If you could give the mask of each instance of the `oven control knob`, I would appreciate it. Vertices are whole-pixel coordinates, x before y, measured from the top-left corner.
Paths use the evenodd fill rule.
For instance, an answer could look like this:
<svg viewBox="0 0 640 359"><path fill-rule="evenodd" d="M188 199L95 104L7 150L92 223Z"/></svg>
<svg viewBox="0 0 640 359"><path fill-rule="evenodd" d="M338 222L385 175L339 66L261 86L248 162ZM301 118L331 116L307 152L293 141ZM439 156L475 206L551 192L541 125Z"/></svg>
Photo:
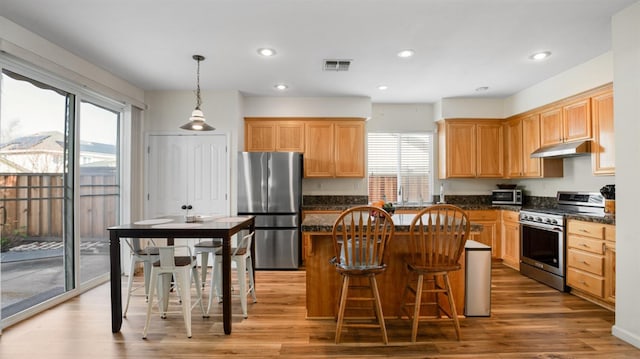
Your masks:
<svg viewBox="0 0 640 359"><path fill-rule="evenodd" d="M555 219L549 219L549 223L552 224L558 224L558 221Z"/></svg>
<svg viewBox="0 0 640 359"><path fill-rule="evenodd" d="M537 222L542 222L542 218L540 217L536 217L533 219Z"/></svg>

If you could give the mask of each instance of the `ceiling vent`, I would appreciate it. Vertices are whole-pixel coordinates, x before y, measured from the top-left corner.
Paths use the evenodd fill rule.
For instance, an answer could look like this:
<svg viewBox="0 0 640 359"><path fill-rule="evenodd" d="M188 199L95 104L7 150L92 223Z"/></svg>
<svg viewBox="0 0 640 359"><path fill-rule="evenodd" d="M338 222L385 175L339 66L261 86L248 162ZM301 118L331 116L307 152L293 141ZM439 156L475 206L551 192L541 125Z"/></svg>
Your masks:
<svg viewBox="0 0 640 359"><path fill-rule="evenodd" d="M323 70L326 71L348 71L352 60L344 59L325 59L324 62Z"/></svg>

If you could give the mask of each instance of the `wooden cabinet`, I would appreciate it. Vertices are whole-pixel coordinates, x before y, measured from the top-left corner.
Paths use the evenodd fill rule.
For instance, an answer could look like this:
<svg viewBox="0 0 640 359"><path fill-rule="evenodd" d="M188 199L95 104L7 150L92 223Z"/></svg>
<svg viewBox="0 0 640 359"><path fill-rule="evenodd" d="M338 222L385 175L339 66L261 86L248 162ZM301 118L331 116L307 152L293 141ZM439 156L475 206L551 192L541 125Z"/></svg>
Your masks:
<svg viewBox="0 0 640 359"><path fill-rule="evenodd" d="M299 152L304 153L304 176L315 178L362 178L365 174L365 134L364 119L347 118L343 119L308 118L293 119L279 118L245 118L245 151L254 152Z"/></svg>
<svg viewBox="0 0 640 359"><path fill-rule="evenodd" d="M439 178L474 178L478 177L489 178L500 178L504 177L503 146L503 131L502 120L461 120L453 119L438 123L439 139Z"/></svg>
<svg viewBox="0 0 640 359"><path fill-rule="evenodd" d="M569 219L567 223L567 275L566 280L573 293L611 309L615 299L615 226Z"/></svg>
<svg viewBox="0 0 640 359"><path fill-rule="evenodd" d="M304 152L304 137L305 133L304 122L297 120L271 119L245 118L245 150L251 152Z"/></svg>
<svg viewBox="0 0 640 359"><path fill-rule="evenodd" d="M469 220L474 223L481 224L483 228L480 234L475 236L473 239L491 247L492 258L499 258L501 253L500 232L500 211L496 210L469 210L467 212L469 216Z"/></svg>
<svg viewBox="0 0 640 359"><path fill-rule="evenodd" d="M513 211L503 210L502 213L502 255L503 262L505 265L517 270L520 270L520 234L519 213Z"/></svg>
<svg viewBox="0 0 640 359"><path fill-rule="evenodd" d="M592 134L591 115L591 103L588 97L561 106L544 111L540 115L541 147L567 142L579 140L590 139Z"/></svg>
<svg viewBox="0 0 640 359"><path fill-rule="evenodd" d="M563 164L562 159L552 159L530 158L531 153L540 147L540 114L533 114L525 117L517 117L507 120L505 124L505 147L507 148L506 161L506 173L508 178L528 178L559 177L563 177Z"/></svg>
<svg viewBox="0 0 640 359"><path fill-rule="evenodd" d="M333 177L335 172L333 163L334 153L334 126L333 122L327 121L310 121L305 124L305 136L306 134L304 161L304 177Z"/></svg>
<svg viewBox="0 0 640 359"><path fill-rule="evenodd" d="M304 172L306 178L364 177L364 158L365 154L364 143L364 121L358 120L323 120L321 121L306 121L305 126Z"/></svg>
<svg viewBox="0 0 640 359"><path fill-rule="evenodd" d="M364 177L365 170L364 167L364 158L365 154L364 143L364 121L338 121L334 123L335 169L335 177Z"/></svg>
<svg viewBox="0 0 640 359"><path fill-rule="evenodd" d="M611 175L615 174L615 159L614 126L613 97L613 90L609 88L604 93L595 95L591 98L592 112L593 136L593 140L591 148L592 154L592 162L593 173L597 175Z"/></svg>
<svg viewBox="0 0 640 359"><path fill-rule="evenodd" d="M604 268L604 300L609 303L614 304L615 302L616 262L616 252L615 241L605 241Z"/></svg>

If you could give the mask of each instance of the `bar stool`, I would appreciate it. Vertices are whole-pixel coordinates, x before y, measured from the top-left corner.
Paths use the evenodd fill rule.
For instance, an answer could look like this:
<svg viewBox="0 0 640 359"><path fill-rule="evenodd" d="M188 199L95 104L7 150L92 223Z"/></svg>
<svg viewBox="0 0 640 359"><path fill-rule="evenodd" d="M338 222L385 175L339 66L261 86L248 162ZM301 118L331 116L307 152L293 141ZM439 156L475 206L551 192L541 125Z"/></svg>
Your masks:
<svg viewBox="0 0 640 359"><path fill-rule="evenodd" d="M130 271L128 279L127 294L127 299L123 313L123 317L126 318L127 313L131 297L135 291L144 287L145 297L145 301L148 301L149 295L149 287L151 268L152 264L159 259L159 251L154 241L150 239L151 246L141 248L139 239L128 239L124 241L128 246L130 250ZM143 263L144 286L134 286L133 283L136 265L139 263Z"/></svg>
<svg viewBox="0 0 640 359"><path fill-rule="evenodd" d="M200 241L194 245L194 255L201 255L201 278L202 288L204 288L206 281L208 266L208 261L210 254L213 258L212 269L212 276L214 275L215 265L215 254L218 249L222 247L222 240L218 238L214 239Z"/></svg>
<svg viewBox="0 0 640 359"><path fill-rule="evenodd" d="M449 277L450 272L460 270L459 260L470 232L470 223L467 213L460 208L452 205L434 205L419 212L414 218L410 227L409 252L405 258L406 266L409 272L405 289L403 293L400 310L405 313L412 322L412 330L411 341L416 342L419 321L428 320L442 320L441 312L445 314L454 324L457 340L461 338L460 327ZM428 305L434 307L435 315L427 315L421 312L421 308ZM448 299L449 309L440 304L439 295L443 295ZM414 295L414 301L409 301L410 295ZM423 302L424 297L433 301ZM410 306L413 310L407 310Z"/></svg>
<svg viewBox="0 0 640 359"><path fill-rule="evenodd" d="M165 285L158 285L158 281L162 279L167 279L163 282L169 282L171 274L175 279L180 299L182 316L183 315L188 338L192 338L191 321L191 312L194 307L199 304L204 317L206 317L202 300L202 296L200 278L198 271L196 257L192 256L191 249L187 246L169 246L165 247L158 247L160 259L153 263L151 273L150 286L149 291L150 295L147 307L147 312L146 323L143 332L143 338L146 339L150 322L153 303L153 292L157 292L160 311L163 318L169 313L168 308L168 302L169 288ZM190 289L192 280L195 282L197 298L196 302L192 306ZM187 251L188 256L179 256L175 255L177 249Z"/></svg>
<svg viewBox="0 0 640 359"><path fill-rule="evenodd" d="M247 301L247 297L250 293L255 304L257 301L255 290L255 285L251 252L251 245L255 235L255 231L243 236L235 248L231 248L231 261L236 264L237 276L241 306L244 318L248 318ZM217 299L219 296L217 289L222 287L222 249L217 249L214 261L215 271L211 278L210 292L207 312L207 316L211 308L214 295Z"/></svg>
<svg viewBox="0 0 640 359"><path fill-rule="evenodd" d="M335 342L339 344L343 327L370 328L380 328L384 344L388 343L387 334L376 280L376 276L386 270L386 266L383 262L384 253L389 241L394 235L395 227L390 214L380 208L369 206L359 206L345 210L334 223L332 233L335 256L330 261L341 276L343 281L341 289L337 319ZM364 322L355 318L349 318L349 322L345 323L345 312L349 302L371 302L373 306L373 313L377 319L377 323ZM371 292L371 296L349 296L350 289L360 290L367 289ZM366 284L357 284L352 282L353 277L366 278ZM370 309L361 306L352 306L348 308L353 310Z"/></svg>

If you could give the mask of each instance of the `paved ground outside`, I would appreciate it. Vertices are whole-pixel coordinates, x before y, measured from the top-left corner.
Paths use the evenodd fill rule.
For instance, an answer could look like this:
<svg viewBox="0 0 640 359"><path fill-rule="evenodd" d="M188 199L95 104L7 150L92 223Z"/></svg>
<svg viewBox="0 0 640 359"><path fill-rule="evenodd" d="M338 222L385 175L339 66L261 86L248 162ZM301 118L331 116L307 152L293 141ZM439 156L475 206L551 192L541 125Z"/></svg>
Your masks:
<svg viewBox="0 0 640 359"><path fill-rule="evenodd" d="M65 278L63 257L63 244L59 239L51 240L26 241L22 244L12 248L8 251L0 253L0 296L2 311L2 319L41 302L64 293L65 287ZM109 271L109 246L108 239L102 240L87 240L82 242L80 246L81 251L80 264L81 281L92 279Z"/></svg>

